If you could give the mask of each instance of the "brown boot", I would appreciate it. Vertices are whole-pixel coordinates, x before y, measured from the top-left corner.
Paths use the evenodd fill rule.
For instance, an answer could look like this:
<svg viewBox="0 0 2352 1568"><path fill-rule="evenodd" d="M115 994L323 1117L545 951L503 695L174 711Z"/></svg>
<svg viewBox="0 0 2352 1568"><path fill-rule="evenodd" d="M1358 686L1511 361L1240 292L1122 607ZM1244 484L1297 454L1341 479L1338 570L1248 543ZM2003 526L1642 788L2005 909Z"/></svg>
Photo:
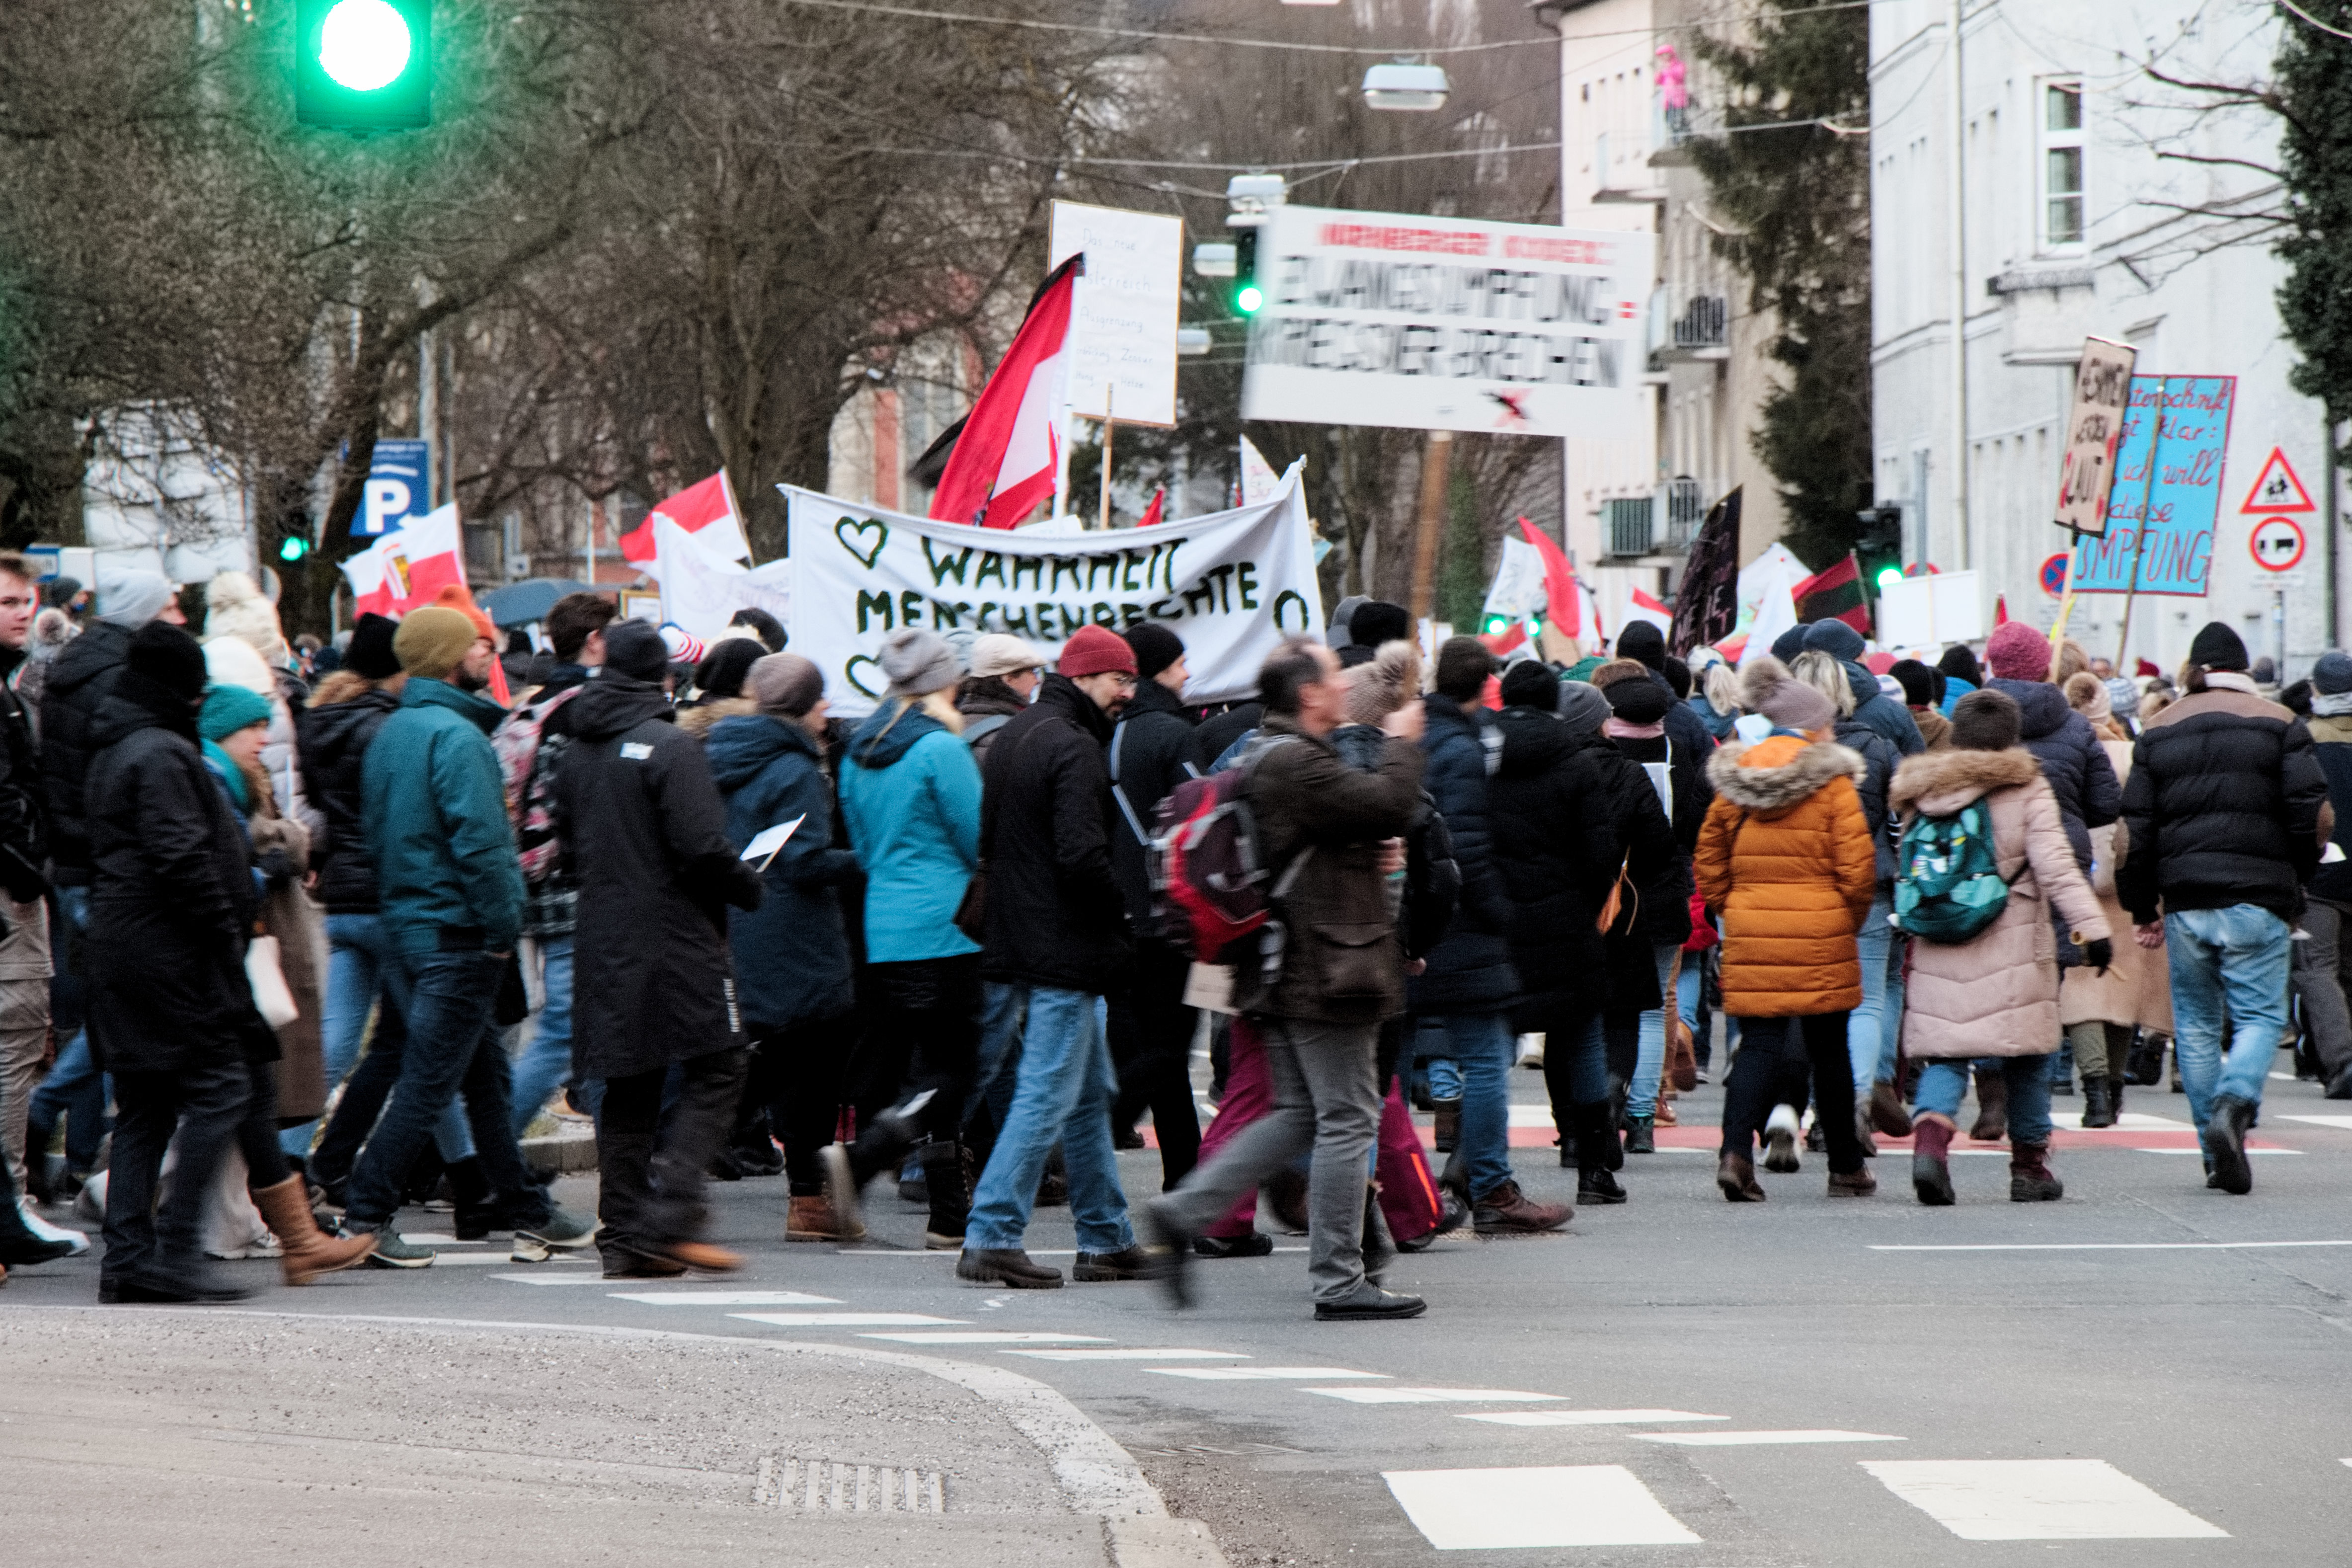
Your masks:
<svg viewBox="0 0 2352 1568"><path fill-rule="evenodd" d="M1875 1130L1890 1137L1909 1136L1913 1130L1913 1119L1904 1104L1896 1086L1891 1082L1874 1082L1872 1088L1868 1104L1870 1121Z"/></svg>
<svg viewBox="0 0 2352 1568"><path fill-rule="evenodd" d="M286 1284L302 1286L320 1275L359 1265L375 1247L377 1237L372 1233L347 1237L329 1237L319 1229L310 1207L306 1183L300 1175L290 1175L277 1184L252 1192L250 1195L282 1247L281 1267Z"/></svg>
<svg viewBox="0 0 2352 1568"><path fill-rule="evenodd" d="M1461 1111L1461 1099L1433 1100L1433 1147L1437 1152L1453 1152L1457 1140Z"/></svg>
<svg viewBox="0 0 2352 1568"><path fill-rule="evenodd" d="M745 1263L742 1256L731 1250L706 1241L686 1239L661 1243L656 1250L663 1260L679 1265L688 1269L706 1273L730 1273L739 1270Z"/></svg>
<svg viewBox="0 0 2352 1568"><path fill-rule="evenodd" d="M2011 1144L2011 1202L2056 1201L2063 1195L2063 1184L2049 1168L2046 1162L2049 1144L2021 1142Z"/></svg>
<svg viewBox="0 0 2352 1568"><path fill-rule="evenodd" d="M1527 1198L1515 1181L1507 1181L1476 1200L1474 1208L1474 1228L1480 1235L1541 1232L1560 1229L1574 1216L1570 1206L1563 1204L1538 1204Z"/></svg>
<svg viewBox="0 0 2352 1568"><path fill-rule="evenodd" d="M1724 1153L1720 1157L1717 1180L1719 1188L1727 1201L1735 1203L1764 1202L1768 1194L1756 1181L1752 1158L1732 1153Z"/></svg>
<svg viewBox="0 0 2352 1568"><path fill-rule="evenodd" d="M1937 1113L1925 1113L1915 1120L1913 1166L1912 1171L1915 1193L1919 1202L1926 1206L1950 1206L1956 1198L1949 1173L1948 1151L1956 1128Z"/></svg>
<svg viewBox="0 0 2352 1568"><path fill-rule="evenodd" d="M2007 1137L2007 1089L2005 1076L1999 1068L1988 1068L1979 1066L1973 1074L1980 1112L1969 1135L1974 1142L2000 1142Z"/></svg>
<svg viewBox="0 0 2352 1568"><path fill-rule="evenodd" d="M1856 1172L1843 1174L1832 1171L1828 1174L1826 1195L1832 1197L1863 1197L1875 1194L1878 1184L1874 1174L1866 1165Z"/></svg>
<svg viewBox="0 0 2352 1568"><path fill-rule="evenodd" d="M790 1199L785 1238L788 1242L840 1242L860 1239L863 1235L852 1236L846 1233L830 1202L824 1195L793 1196Z"/></svg>

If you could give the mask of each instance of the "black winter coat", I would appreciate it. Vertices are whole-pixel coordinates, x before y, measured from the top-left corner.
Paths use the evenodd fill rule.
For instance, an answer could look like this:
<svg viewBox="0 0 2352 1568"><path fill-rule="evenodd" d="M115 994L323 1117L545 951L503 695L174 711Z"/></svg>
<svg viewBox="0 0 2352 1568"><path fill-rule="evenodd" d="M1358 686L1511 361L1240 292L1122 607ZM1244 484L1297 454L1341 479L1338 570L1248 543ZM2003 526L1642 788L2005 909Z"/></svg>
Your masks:
<svg viewBox="0 0 2352 1568"><path fill-rule="evenodd" d="M623 1078L745 1045L727 937L726 903L757 909L761 888L728 837L726 810L699 743L678 731L662 689L606 671L567 704L572 739L557 769L558 830L581 888L575 939L574 1072L581 1078Z"/></svg>
<svg viewBox="0 0 2352 1568"><path fill-rule="evenodd" d="M1426 718L1422 747L1426 758L1422 784L1447 827L1461 880L1459 905L1446 936L1427 954L1425 973L1407 979L1408 1006L1423 1016L1496 1013L1508 1005L1519 987L1507 941L1512 910L1492 853L1488 795L1490 772L1498 765L1502 736L1485 709L1463 705L1439 693L1423 698Z"/></svg>
<svg viewBox="0 0 2352 1568"><path fill-rule="evenodd" d="M0 889L17 901L28 903L42 898L48 889L45 869L47 853L47 810L37 748L26 709L5 679L24 660L19 650L0 649Z"/></svg>
<svg viewBox="0 0 2352 1568"><path fill-rule="evenodd" d="M1113 833L1126 831L1110 795L1104 753L1111 722L1068 678L1048 672L1030 710L999 731L984 773L980 854L986 868L986 931L982 968L984 978L1102 994L1125 980L1132 954L1127 903L1111 868Z"/></svg>
<svg viewBox="0 0 2352 1568"><path fill-rule="evenodd" d="M1854 782L1874 846L1877 881L1881 894L1888 894L1897 868L1894 836L1889 826L1888 789L1892 775L1903 759L1895 745L1877 731L1852 718L1839 719L1835 726L1836 742L1859 754L1864 762L1864 772Z"/></svg>
<svg viewBox="0 0 2352 1568"><path fill-rule="evenodd" d="M1112 865L1137 934L1156 936L1159 929L1152 918L1145 848L1161 800L1182 783L1206 773L1209 759L1201 753L1196 728L1175 693L1148 679L1139 685L1114 730L1106 761L1113 785L1117 819L1112 837Z"/></svg>
<svg viewBox="0 0 2352 1568"><path fill-rule="evenodd" d="M2302 886L2312 877L2333 821L2326 781L2308 729L2290 710L2247 693L2215 689L2185 696L2150 721L2137 742L2121 807L2129 849L2117 876L2117 898L2137 923L2150 923L2159 913L2253 903L2292 922L2303 910Z"/></svg>
<svg viewBox="0 0 2352 1568"><path fill-rule="evenodd" d="M1879 687L1876 676L1857 660L1840 660L1856 704L1853 719L1888 740L1902 758L1925 751L1925 742L1906 704L1888 695Z"/></svg>
<svg viewBox="0 0 2352 1568"><path fill-rule="evenodd" d="M1499 770L1488 786L1493 853L1512 907L1510 947L1521 990L1512 1010L1515 1031L1548 1030L1607 1009L1641 1011L1661 1005L1655 966L1647 941L1605 942L1595 923L1622 866L1644 890L1684 878L1685 923L1687 919L1687 877L1669 823L1645 773L1597 731L1574 733L1555 714L1513 706L1497 716L1505 741Z"/></svg>
<svg viewBox="0 0 2352 1568"><path fill-rule="evenodd" d="M1648 884L1639 884L1638 921L1626 934L1637 934L1646 945L1682 944L1690 935L1689 906L1693 889L1690 852L1715 792L1707 785L1695 822L1688 820L1694 801L1700 798L1685 776L1692 771L1683 761L1684 749L1668 736L1652 737L1607 737L1622 756L1640 769L1643 781L1655 797L1656 785L1648 765L1665 763L1674 806L1669 820L1677 852L1671 874L1662 873Z"/></svg>
<svg viewBox="0 0 2352 1568"><path fill-rule="evenodd" d="M277 1039L255 1009L243 960L259 905L246 837L199 750L190 705L144 678L122 671L86 734L95 750L84 784L92 877L86 944L88 1026L100 1062L110 1072L173 1072L277 1057Z"/></svg>
<svg viewBox="0 0 2352 1568"><path fill-rule="evenodd" d="M2056 800L2078 867L2087 873L2094 858L2089 829L2115 823L2121 809L2122 790L2106 752L2087 721L2068 705L2060 688L2049 683L1994 678L1986 688L2010 695L2021 707L2021 742L2034 756Z"/></svg>
<svg viewBox="0 0 2352 1568"><path fill-rule="evenodd" d="M756 1032L839 1016L855 1006L851 961L839 890L862 884L863 873L854 851L835 847L833 795L814 741L802 727L762 713L722 719L709 732L704 745L715 782L725 798L730 837L739 852L760 832L799 817L800 826L763 869L751 861L766 889L760 909L730 921L730 942L746 1026Z"/></svg>
<svg viewBox="0 0 2352 1568"><path fill-rule="evenodd" d="M319 874L317 895L330 915L377 913L379 898L375 868L369 851L362 811L362 769L366 749L386 719L400 707L398 697L373 689L341 702L302 710L297 716L298 748L307 799L323 815L328 830L312 847L312 865Z"/></svg>
<svg viewBox="0 0 2352 1568"><path fill-rule="evenodd" d="M1208 763L1213 764L1237 741L1261 725L1264 720L1264 708L1262 702L1253 700L1236 705L1201 721L1197 731L1200 745Z"/></svg>
<svg viewBox="0 0 2352 1568"><path fill-rule="evenodd" d="M125 668L131 632L102 621L94 623L66 647L47 670L39 716L43 782L49 814L50 850L57 882L67 887L90 882L91 851L85 818L84 787L98 746L92 734L101 707Z"/></svg>

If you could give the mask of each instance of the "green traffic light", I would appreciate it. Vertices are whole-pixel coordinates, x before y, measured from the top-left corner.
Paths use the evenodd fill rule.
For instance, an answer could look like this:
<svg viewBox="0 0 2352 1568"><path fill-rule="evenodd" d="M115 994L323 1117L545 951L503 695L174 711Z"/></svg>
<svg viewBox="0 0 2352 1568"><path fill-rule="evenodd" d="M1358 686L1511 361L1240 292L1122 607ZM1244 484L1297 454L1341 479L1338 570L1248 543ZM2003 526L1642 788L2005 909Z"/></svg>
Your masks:
<svg viewBox="0 0 2352 1568"><path fill-rule="evenodd" d="M1900 566L1890 564L1878 569L1874 579L1876 585L1882 593L1892 584L1897 584L1903 580L1904 574Z"/></svg>
<svg viewBox="0 0 2352 1568"><path fill-rule="evenodd" d="M309 542L298 536L289 536L283 540L278 552L281 561L290 563L299 563L308 554Z"/></svg>
<svg viewBox="0 0 2352 1568"><path fill-rule="evenodd" d="M302 124L361 133L422 128L431 123L434 0L296 0L295 106L297 120Z"/></svg>
<svg viewBox="0 0 2352 1568"><path fill-rule="evenodd" d="M385 0L339 0L323 22L319 48L320 66L337 83L354 91L373 92L394 82L406 68L413 49L413 39L406 20Z"/></svg>
<svg viewBox="0 0 2352 1568"><path fill-rule="evenodd" d="M1234 297L1235 307L1244 314L1253 314L1260 309L1264 301L1263 291L1254 282L1244 285L1236 290Z"/></svg>

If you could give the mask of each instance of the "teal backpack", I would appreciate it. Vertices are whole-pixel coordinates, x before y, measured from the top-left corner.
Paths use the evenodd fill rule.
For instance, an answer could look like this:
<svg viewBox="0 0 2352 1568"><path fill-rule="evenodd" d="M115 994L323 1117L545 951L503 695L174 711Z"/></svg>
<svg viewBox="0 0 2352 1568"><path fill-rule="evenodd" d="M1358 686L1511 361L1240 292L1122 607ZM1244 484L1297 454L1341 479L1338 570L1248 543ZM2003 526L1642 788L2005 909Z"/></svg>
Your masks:
<svg viewBox="0 0 2352 1568"><path fill-rule="evenodd" d="M1898 849L1898 867L1893 899L1893 922L1906 934L1937 944L1960 944L1970 941L1998 919L2008 902L2009 882L1999 873L1988 809L1981 796L1950 816L1918 815L1903 832Z"/></svg>

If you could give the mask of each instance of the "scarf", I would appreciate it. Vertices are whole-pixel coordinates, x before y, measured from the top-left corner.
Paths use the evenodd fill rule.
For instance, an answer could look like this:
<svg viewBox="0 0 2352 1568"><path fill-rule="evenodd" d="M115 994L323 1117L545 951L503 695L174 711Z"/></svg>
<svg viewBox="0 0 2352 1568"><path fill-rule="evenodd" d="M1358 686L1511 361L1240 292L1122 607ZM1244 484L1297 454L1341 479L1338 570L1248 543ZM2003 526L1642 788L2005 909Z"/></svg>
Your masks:
<svg viewBox="0 0 2352 1568"><path fill-rule="evenodd" d="M1648 739L1662 738L1664 732L1663 720L1646 725L1635 724L1619 719L1612 715L1602 725L1602 734L1612 738L1633 739Z"/></svg>
<svg viewBox="0 0 2352 1568"><path fill-rule="evenodd" d="M2256 684L2248 675L2238 672L2208 669L2204 675L2204 683L2209 689L2228 689L2250 695L2260 695Z"/></svg>
<svg viewBox="0 0 2352 1568"><path fill-rule="evenodd" d="M241 816L250 816L251 797L243 769L217 742L207 740L200 743L206 763L230 796Z"/></svg>
<svg viewBox="0 0 2352 1568"><path fill-rule="evenodd" d="M2312 701L2312 710L2315 716L2334 717L2352 714L2352 692L2326 694L2315 693Z"/></svg>

